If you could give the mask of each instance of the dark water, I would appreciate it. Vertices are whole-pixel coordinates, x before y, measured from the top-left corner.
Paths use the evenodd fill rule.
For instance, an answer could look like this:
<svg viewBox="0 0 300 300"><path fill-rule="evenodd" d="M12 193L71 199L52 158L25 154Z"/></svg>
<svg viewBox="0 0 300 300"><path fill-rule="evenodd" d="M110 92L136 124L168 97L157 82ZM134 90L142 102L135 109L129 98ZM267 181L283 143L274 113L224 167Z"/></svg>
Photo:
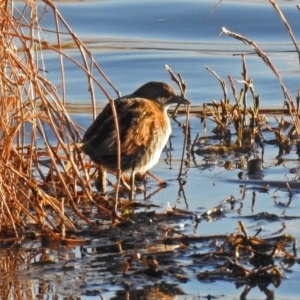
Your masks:
<svg viewBox="0 0 300 300"><path fill-rule="evenodd" d="M61 13L78 37L85 42L104 71L123 95L130 93L142 84L151 80L171 82L169 75L164 69L164 64L168 64L176 72L180 72L188 85L187 98L196 106L222 98L223 94L218 82L204 67L205 65L216 71L221 78L227 79L228 74L240 82L242 69L240 54L247 53L248 76L253 79L256 93L261 93L261 106L282 107L283 96L277 79L268 67L255 55L250 47L220 33L222 27L245 36L254 41L266 52L280 72L286 85L295 97L299 84L299 64L295 50L285 27L268 1L224 1L213 11L218 1L190 1L186 0L168 1L133 0L129 1L110 1L60 2L56 3ZM184 187L186 200L180 191L177 177L181 158L182 130L173 121L172 152L172 160L167 160L167 153L163 153L160 163L152 169L155 174L168 182L167 187L150 198L149 203L155 203L161 207L156 211L165 211L168 201L171 206L190 210L200 214L220 203L226 197L232 195L237 199L241 199L239 183L228 182L236 180L239 170L226 171L223 167L226 159L222 157L210 157L196 156L189 166L184 168L186 183ZM29 268L28 274L37 285L51 282L53 289L48 291L49 299L56 293L60 299L68 295L78 295L83 299L99 299L98 295L94 295L86 291L99 290L105 299L110 299L122 288L118 285L101 285L101 270L94 267L88 259L82 260L78 247L73 249L53 249L48 252L56 259L62 254L67 255L72 251L74 258L75 272L67 273L55 268L51 269ZM299 215L299 193L294 193L292 203L288 208L275 204L272 195L276 186L268 193L258 193L254 212L251 206L251 190L247 193L241 213L227 209L223 217L215 221L201 223L195 235L226 234L237 231L238 218L265 211L279 215ZM186 284L179 284L187 295L170 297L170 299L201 299L210 294L220 299L239 299L241 291L228 281L207 282L203 283L192 277ZM66 101L75 104L89 103L86 79L75 65L66 61L67 96ZM298 165L295 150L287 157L291 160L283 166L276 167L277 148L267 144L264 165L265 180L285 180L294 178L288 170ZM290 272L286 270L285 275L287 279L275 291L276 299L298 299L299 265L295 264ZM296 39L300 40L300 12L296 7L297 1L280 1L280 6L294 32ZM284 225L279 222L259 221L243 219L252 235L260 226L264 226L262 236L270 236ZM45 57L48 78L59 86L57 56L51 54ZM299 239L299 219L283 221L287 232ZM84 112L71 115L73 119L85 128L91 123L91 115ZM203 127L199 118L193 117L191 120L192 138L198 133L203 136ZM267 297L256 287L250 293L248 299L264 299ZM107 101L100 91L96 90L97 104L102 108ZM72 44L66 52L75 59L80 59ZM288 201L288 192L278 192L279 201ZM186 234L192 234L191 221L186 221L185 226ZM155 182L149 181L149 194L158 187ZM50 28L51 18L49 16L43 23L44 28ZM207 131L210 136L214 124L210 124ZM243 84L236 82L238 91ZM110 88L110 94L114 99L115 95ZM233 100L228 85L229 97ZM184 121L184 117L180 117L179 121ZM276 124L272 118L271 125ZM154 284L150 279L148 284ZM50 42L52 37L49 32ZM66 38L66 43L71 39Z"/></svg>

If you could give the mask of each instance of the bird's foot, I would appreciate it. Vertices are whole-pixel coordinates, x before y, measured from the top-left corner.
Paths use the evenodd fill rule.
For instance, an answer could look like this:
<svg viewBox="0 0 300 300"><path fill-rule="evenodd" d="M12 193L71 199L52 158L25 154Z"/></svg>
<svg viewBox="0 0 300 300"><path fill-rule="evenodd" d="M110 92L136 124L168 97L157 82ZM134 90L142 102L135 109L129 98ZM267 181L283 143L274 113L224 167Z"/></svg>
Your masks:
<svg viewBox="0 0 300 300"><path fill-rule="evenodd" d="M160 187L165 187L167 186L167 182L161 179L152 173L148 171L145 173L157 181Z"/></svg>

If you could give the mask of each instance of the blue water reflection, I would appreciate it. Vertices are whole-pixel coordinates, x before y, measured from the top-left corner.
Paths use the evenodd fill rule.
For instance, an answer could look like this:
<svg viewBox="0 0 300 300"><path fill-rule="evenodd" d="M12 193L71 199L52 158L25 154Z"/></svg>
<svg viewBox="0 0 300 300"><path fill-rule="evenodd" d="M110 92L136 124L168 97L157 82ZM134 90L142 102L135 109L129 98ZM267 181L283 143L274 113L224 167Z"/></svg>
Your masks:
<svg viewBox="0 0 300 300"><path fill-rule="evenodd" d="M222 79L230 75L237 80L241 80L241 58L232 54L252 53L252 49L241 42L224 35L220 36L221 26L243 35L256 42L268 55L282 74L284 80L292 95L296 95L299 82L299 69L295 49L285 27L272 6L263 1L252 4L247 1L223 1L213 12L213 8L219 1L116 1L57 3L60 12L76 34L88 45L101 67L123 95L131 92L143 83L152 80L169 81L169 76L163 68L164 64L169 64L173 70L182 74L188 85L188 96L195 106L222 97L222 92L215 78L204 69L205 64L216 71ZM255 55L247 56L249 76L253 79L256 92L262 94L262 106L281 105L283 96L279 84L271 70ZM83 80L82 73L75 65L67 63L67 77L69 77L67 88L67 101L89 102L89 97L87 93L86 80ZM288 1L280 6L291 26L296 38L300 38L299 12L294 1ZM54 59L49 58L47 66L49 79L55 82L58 68ZM102 107L107 101L101 93L97 93L97 103ZM79 59L79 54L72 53L72 48L68 51L75 59ZM46 18L44 27L49 25ZM110 97L116 97L115 92Z"/></svg>
<svg viewBox="0 0 300 300"><path fill-rule="evenodd" d="M286 30L278 18L277 14L270 4L266 3L263 5L251 4L246 1L232 2L224 1L211 13L214 6L219 1L151 1L123 1L85 2L74 5L66 3L58 3L58 6L64 17L78 35L86 38L91 37L121 37L143 39L153 39L157 41L206 42L212 41L217 38L220 32L220 28L224 26L230 29L257 41L288 41ZM292 28L299 29L299 13L293 5L282 5L282 11L287 14L287 18Z"/></svg>

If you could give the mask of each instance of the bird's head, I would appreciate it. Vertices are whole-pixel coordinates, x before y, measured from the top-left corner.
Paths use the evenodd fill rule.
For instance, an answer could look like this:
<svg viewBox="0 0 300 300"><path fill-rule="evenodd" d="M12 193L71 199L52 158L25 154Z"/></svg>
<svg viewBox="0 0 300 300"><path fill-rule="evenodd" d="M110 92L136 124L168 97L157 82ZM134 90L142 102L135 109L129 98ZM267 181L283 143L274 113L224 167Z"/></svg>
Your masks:
<svg viewBox="0 0 300 300"><path fill-rule="evenodd" d="M181 96L177 95L174 90L173 87L165 83L152 81L147 83L142 86L132 94L134 97L145 98L154 101L164 110L168 109L168 107L172 104L183 104L187 105L190 104L190 101Z"/></svg>

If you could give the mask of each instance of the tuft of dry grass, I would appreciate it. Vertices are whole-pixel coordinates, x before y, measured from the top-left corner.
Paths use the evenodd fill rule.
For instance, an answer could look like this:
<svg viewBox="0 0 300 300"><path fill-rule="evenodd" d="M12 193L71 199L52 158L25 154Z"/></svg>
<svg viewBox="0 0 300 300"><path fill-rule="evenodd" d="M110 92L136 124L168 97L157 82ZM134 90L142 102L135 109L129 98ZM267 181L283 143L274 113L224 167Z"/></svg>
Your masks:
<svg viewBox="0 0 300 300"><path fill-rule="evenodd" d="M236 104L230 104L225 80L219 77L216 72L206 66L205 68L216 77L220 84L223 92L223 97L219 104L214 99L213 103L203 103L203 108L200 114L206 133L206 120L210 115L216 126L213 131L217 135L222 139L220 145L216 145L198 150L198 153L206 153L210 151L214 153L221 153L233 151L243 151L252 147L255 143L260 144L265 140L262 132L263 128L274 133L278 143L279 149L279 156L290 151L290 147L293 142L299 148L300 127L299 108L300 96L299 91L294 100L289 91L286 87L279 72L266 53L253 41L246 37L222 27L221 33L239 40L253 48L255 53L270 69L276 77L282 89L284 98L283 106L282 110L277 112L283 115L288 114L291 120L291 124L287 136L283 132L283 124L286 123L283 118L279 121L275 118L278 123L278 130L270 127L265 116L260 114L260 95L255 93L253 80L247 76L248 74L245 54L242 55L242 80L235 80L228 74L229 81ZM298 55L298 60L300 60L300 51L292 30L277 4L273 0L269 0L287 29ZM236 140L234 145L231 144L231 131L229 125L233 125L236 136ZM243 86L238 94L235 82L240 82ZM252 97L252 106L247 103L249 91ZM271 113L272 109L267 109L264 113ZM198 142L195 138L194 145Z"/></svg>
<svg viewBox="0 0 300 300"><path fill-rule="evenodd" d="M83 214L78 204L81 200L89 203L109 216L111 212L94 201L94 193L90 183L95 173L95 168L85 161L77 143L81 140L80 128L72 121L65 108L65 103L67 80L64 67L67 61L80 69L85 76L94 117L96 116L95 93L95 86L102 91L109 101L112 101L100 80L119 94L94 60L92 56L61 16L52 1L45 0L37 6L36 1L22 1L17 3L5 0L0 3L0 104L1 108L0 133L0 238L14 237L18 238L24 234L24 229L37 228L57 239L64 238L64 229L77 230L67 213L74 213L90 225L92 221ZM46 63L44 56L45 51L52 53L58 62L57 80L61 83L56 86L48 80ZM67 40L75 45L75 49L80 58L75 60L62 43ZM48 20L47 29L42 28L44 18Z"/></svg>

